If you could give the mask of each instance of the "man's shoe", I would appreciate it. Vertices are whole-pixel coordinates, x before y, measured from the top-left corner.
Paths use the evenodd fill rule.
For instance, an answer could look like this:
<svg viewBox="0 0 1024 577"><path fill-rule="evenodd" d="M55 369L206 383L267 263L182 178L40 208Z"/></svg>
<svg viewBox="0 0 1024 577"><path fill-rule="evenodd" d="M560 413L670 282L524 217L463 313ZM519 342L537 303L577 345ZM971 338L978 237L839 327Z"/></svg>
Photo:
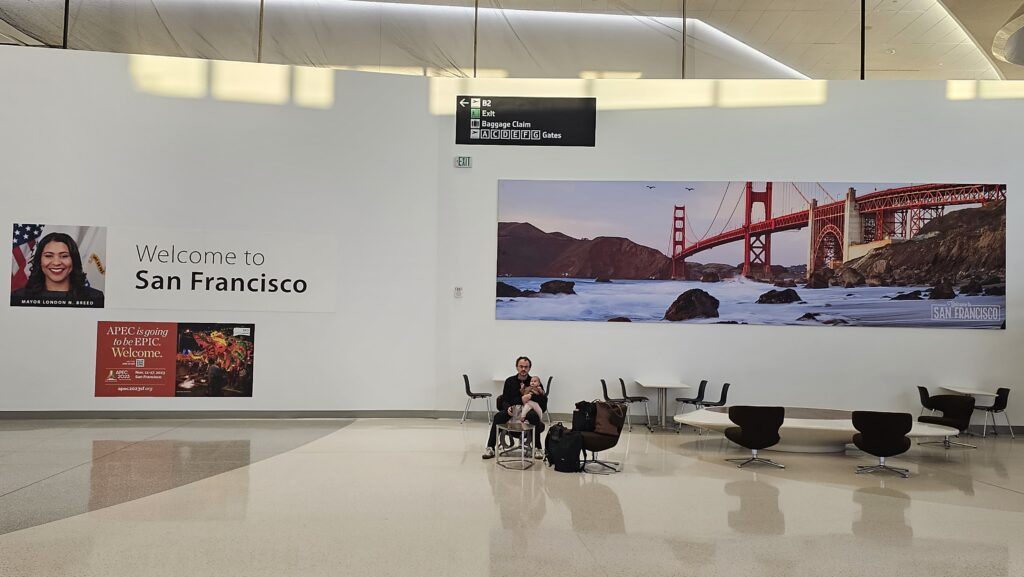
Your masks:
<svg viewBox="0 0 1024 577"><path fill-rule="evenodd" d="M482 459L490 459L495 457L495 453L494 448L490 447L487 447L482 455Z"/></svg>
<svg viewBox="0 0 1024 577"><path fill-rule="evenodd" d="M544 458L544 454L542 450L540 449L535 449L533 455L534 459L538 459L539 460Z"/></svg>

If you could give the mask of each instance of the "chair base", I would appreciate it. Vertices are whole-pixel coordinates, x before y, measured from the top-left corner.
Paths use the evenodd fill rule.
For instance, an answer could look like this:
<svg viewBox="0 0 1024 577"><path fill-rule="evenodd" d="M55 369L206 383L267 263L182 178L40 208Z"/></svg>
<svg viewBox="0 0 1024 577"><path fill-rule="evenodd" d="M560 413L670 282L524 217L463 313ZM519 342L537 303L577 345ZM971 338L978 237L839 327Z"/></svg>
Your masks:
<svg viewBox="0 0 1024 577"><path fill-rule="evenodd" d="M594 458L592 459L584 459L581 471L586 473L607 475L614 473L621 472L621 462L605 461ZM595 465L601 467L596 470L592 470L588 469L588 465Z"/></svg>
<svg viewBox="0 0 1024 577"><path fill-rule="evenodd" d="M857 466L856 474L869 473L880 471L889 471L899 475L904 478L909 478L909 470L903 468L893 467L883 464L879 464L877 465L870 465Z"/></svg>
<svg viewBox="0 0 1024 577"><path fill-rule="evenodd" d="M746 458L735 458L725 459L726 461L739 463L736 467L741 468L749 464L756 463L770 465L781 469L785 469L785 466L772 460L754 456Z"/></svg>
<svg viewBox="0 0 1024 577"><path fill-rule="evenodd" d="M953 441L951 441L949 437L944 437L943 441L929 441L919 442L918 445L941 445L947 450L954 446L974 449L978 448L974 445Z"/></svg>
<svg viewBox="0 0 1024 577"><path fill-rule="evenodd" d="M604 475L621 472L621 462L607 461L598 459L598 454L591 451L589 460L587 457L587 451L584 451L584 459L582 463L581 472ZM597 470L588 470L588 465L595 465L599 467Z"/></svg>

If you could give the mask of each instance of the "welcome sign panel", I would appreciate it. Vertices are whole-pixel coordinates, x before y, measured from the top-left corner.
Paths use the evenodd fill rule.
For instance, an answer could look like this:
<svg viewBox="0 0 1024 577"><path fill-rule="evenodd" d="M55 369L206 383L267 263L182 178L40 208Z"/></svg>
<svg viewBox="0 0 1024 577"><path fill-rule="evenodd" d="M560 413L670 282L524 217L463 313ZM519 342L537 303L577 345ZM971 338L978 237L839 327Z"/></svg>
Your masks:
<svg viewBox="0 0 1024 577"><path fill-rule="evenodd" d="M327 312L335 310L336 267L323 265L337 263L337 247L333 237L311 235L241 231L193 231L170 229L111 227L108 233L109 272L107 282L107 307L200 310L257 310Z"/></svg>
<svg viewBox="0 0 1024 577"><path fill-rule="evenodd" d="M535 320L792 325L1001 329L1006 327L1006 185L996 183L866 182L568 181L501 180L498 186L497 320Z"/></svg>

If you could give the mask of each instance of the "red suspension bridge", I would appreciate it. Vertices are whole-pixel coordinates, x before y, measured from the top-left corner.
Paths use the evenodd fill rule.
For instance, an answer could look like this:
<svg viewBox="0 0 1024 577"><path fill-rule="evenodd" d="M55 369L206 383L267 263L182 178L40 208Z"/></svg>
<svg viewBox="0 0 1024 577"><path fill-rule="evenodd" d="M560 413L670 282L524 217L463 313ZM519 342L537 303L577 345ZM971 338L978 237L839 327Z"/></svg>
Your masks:
<svg viewBox="0 0 1024 577"><path fill-rule="evenodd" d="M674 206L672 244L672 278L686 278L685 260L698 253L732 242L744 242L743 276L771 278L771 234L809 227L808 274L826 267L832 268L852 258L852 246L895 238L911 238L930 220L943 214L946 206L986 203L1005 199L1005 184L926 184L875 191L858 196L852 187L843 198L837 199L818 183L767 182L763 183L746 182L730 217L721 233L709 236L732 183L727 186L714 218L703 236L696 235L686 218L686 206ZM743 225L727 230L741 201L745 206ZM773 214L773 205L783 207L779 215Z"/></svg>

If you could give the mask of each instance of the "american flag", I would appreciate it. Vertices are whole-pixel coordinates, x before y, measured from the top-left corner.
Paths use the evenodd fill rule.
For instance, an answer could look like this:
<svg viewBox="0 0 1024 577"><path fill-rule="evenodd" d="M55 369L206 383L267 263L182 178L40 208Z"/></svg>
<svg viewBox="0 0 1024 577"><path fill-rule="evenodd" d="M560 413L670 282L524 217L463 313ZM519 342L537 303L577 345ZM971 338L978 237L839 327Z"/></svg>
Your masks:
<svg viewBox="0 0 1024 577"><path fill-rule="evenodd" d="M21 288L27 283L30 265L34 248L43 232L43 225L37 224L14 224L12 246L12 273L11 288L12 292Z"/></svg>

